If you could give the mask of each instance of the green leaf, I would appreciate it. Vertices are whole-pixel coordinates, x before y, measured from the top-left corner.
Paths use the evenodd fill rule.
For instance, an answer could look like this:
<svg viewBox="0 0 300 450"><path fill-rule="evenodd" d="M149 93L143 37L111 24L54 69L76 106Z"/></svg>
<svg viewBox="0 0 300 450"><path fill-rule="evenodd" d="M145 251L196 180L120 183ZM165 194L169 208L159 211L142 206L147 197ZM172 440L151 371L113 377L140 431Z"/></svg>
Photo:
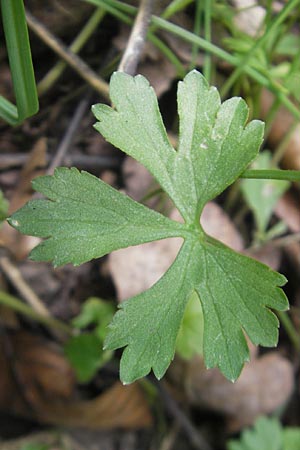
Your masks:
<svg viewBox="0 0 300 450"><path fill-rule="evenodd" d="M72 325L77 328L83 329L89 326L94 326L93 331L84 333L71 338L66 344L64 349L66 355L74 369L79 382L85 383L90 381L94 376L98 370L105 363L112 357L113 353L109 351L103 351L103 346L104 340L107 334L107 327L112 318L116 308L110 303L95 297L90 297L83 303L81 311L78 316L72 320Z"/></svg>
<svg viewBox="0 0 300 450"><path fill-rule="evenodd" d="M174 356L176 339L186 304L191 294L191 287L189 283L190 259L191 244L187 242L181 249L174 263L161 279L149 290L122 303L110 326L110 330L105 342L105 348L112 349L127 346L122 357L120 369L120 377L125 384L133 381L148 374L152 368L156 376L159 380L164 374Z"/></svg>
<svg viewBox="0 0 300 450"><path fill-rule="evenodd" d="M265 417L260 417L256 422L252 430L246 430L243 432L240 440L232 440L228 442L227 449L230 450L289 450L282 447L283 442L282 439L282 428L280 424L277 419L273 419Z"/></svg>
<svg viewBox="0 0 300 450"><path fill-rule="evenodd" d="M48 450L52 447L51 446L47 444L37 443L28 443L30 444L26 444L21 447L20 450Z"/></svg>
<svg viewBox="0 0 300 450"><path fill-rule="evenodd" d="M288 427L283 430L283 450L300 450L300 428L292 427Z"/></svg>
<svg viewBox="0 0 300 450"><path fill-rule="evenodd" d="M289 182L281 180L259 180L243 179L241 182L242 191L246 200L254 215L258 231L260 236L264 236L274 209L278 200L288 188L291 184ZM258 169L271 169L272 167L271 161L272 157L270 151L261 152L253 164L253 168Z"/></svg>
<svg viewBox="0 0 300 450"><path fill-rule="evenodd" d="M199 216L205 204L223 191L228 186L234 182L256 156L263 137L264 124L259 121L252 121L244 128L248 115L248 107L242 98L232 98L221 104L219 93L215 87L209 87L205 79L197 71L192 71L185 77L184 81L179 83L178 90L178 108L180 120L179 148L176 157L173 179L178 192L189 211L184 217L189 221L199 220Z"/></svg>
<svg viewBox="0 0 300 450"><path fill-rule="evenodd" d="M263 122L253 121L244 129L248 113L247 104L240 98L231 99L221 104L219 93L214 87L210 88L204 78L196 71L192 71L178 85L178 107L180 119L180 135L178 153L170 146L162 121L154 92L145 78L139 75L133 78L126 74L117 72L112 76L110 87L110 95L116 110L104 105L95 105L92 110L99 121L95 127L107 140L147 167L171 198L185 219L191 223L198 219L204 204L220 193L238 177L255 157L263 138Z"/></svg>
<svg viewBox="0 0 300 450"><path fill-rule="evenodd" d="M182 225L174 222L134 201L128 197L120 193L94 176L76 169L58 168L53 176L45 176L39 177L33 181L33 188L48 197L46 201L41 199L30 201L9 219L10 224L25 234L48 238L32 251L31 258L36 261L52 261L54 266L58 266L71 262L75 265L100 257L114 250L128 246L177 235Z"/></svg>
<svg viewBox="0 0 300 450"><path fill-rule="evenodd" d="M158 106L157 98L153 89L148 82L143 76L139 75L133 78L125 73L116 72L111 76L110 87L110 94L111 100L116 109L111 108L103 104L93 105L92 110L95 116L99 121L94 126L109 142L137 160L145 166L157 179L166 192L171 194L173 190L173 184L169 174L173 166L176 153L169 141L167 135L160 113Z"/></svg>
<svg viewBox="0 0 300 450"><path fill-rule="evenodd" d="M39 107L35 80L32 62L30 46L24 6L23 0L16 0L12 1L0 0L2 18L8 56L14 90L16 98L17 107L4 97L0 95L0 117L12 125L16 125L37 112Z"/></svg>
<svg viewBox="0 0 300 450"><path fill-rule="evenodd" d="M230 440L227 445L227 450L300 450L300 428L290 427L282 428L281 423L275 418L261 417L256 420L253 429L248 429L243 432L239 440Z"/></svg>
<svg viewBox="0 0 300 450"><path fill-rule="evenodd" d="M107 301L94 297L90 297L83 303L81 311L79 315L72 320L72 325L77 328L83 329L91 325L96 325L95 333L99 339L103 342L105 337L107 333L107 326L111 321L115 311L115 308L113 304Z"/></svg>
<svg viewBox="0 0 300 450"><path fill-rule="evenodd" d="M192 70L178 87L178 104L180 123L179 150L174 150L168 141L153 90L142 76L132 77L123 73L114 73L111 82L111 97L116 109L103 105L97 105L92 108L99 122L95 127L111 142L146 166L170 196L183 216L185 223L175 222L135 202L89 174L72 169L58 168L53 176L40 177L34 183L34 188L50 199L31 201L9 219L10 223L22 232L46 238L32 253L33 260L52 260L55 265L71 262L77 264L101 256L115 249L163 238L179 236L184 241L175 261L158 282L148 290L124 302L114 317L105 342L106 348L112 350L126 346L121 361L121 378L125 384L145 375L152 369L158 378L163 376L174 355L177 337L188 300L195 291L200 299L204 318L203 346L205 362L208 367L218 366L228 379L236 379L249 355L244 333L256 344L275 346L278 338L278 320L270 309L286 310L289 303L280 287L286 282L286 278L253 259L238 254L206 234L200 225L199 218L204 205L237 179L257 154L263 137L263 124L258 120L246 124L248 109L243 99L235 98L221 103L217 89L210 88L200 73Z"/></svg>
<svg viewBox="0 0 300 450"><path fill-rule="evenodd" d="M176 344L176 351L181 357L185 359L189 359L198 354L203 354L203 338L204 320L203 313L199 299L198 295L194 292L187 304L180 327L177 337Z"/></svg>
<svg viewBox="0 0 300 450"><path fill-rule="evenodd" d="M1 190L0 191L0 223L6 219L8 211L9 204L7 200L5 199Z"/></svg>
<svg viewBox="0 0 300 450"><path fill-rule="evenodd" d="M238 377L243 366L243 362L249 360L249 353L243 330L253 343L271 347L276 345L278 338L278 328L279 324L277 318L268 308L283 310L287 309L287 300L282 290L277 287L285 284L286 280L284 276L277 273L257 261L237 253L212 238L207 237L205 242L198 244L194 251L194 259L193 264L200 269L195 280L195 288L201 299L204 317L204 349L205 363L208 368L218 366L227 378L233 381Z"/></svg>
<svg viewBox="0 0 300 450"><path fill-rule="evenodd" d="M78 381L82 383L89 382L94 376L99 369L107 360L111 356L111 352L106 352L102 350L102 342L94 333L85 333L80 335L72 337L66 344L64 348L64 352L75 371Z"/></svg>

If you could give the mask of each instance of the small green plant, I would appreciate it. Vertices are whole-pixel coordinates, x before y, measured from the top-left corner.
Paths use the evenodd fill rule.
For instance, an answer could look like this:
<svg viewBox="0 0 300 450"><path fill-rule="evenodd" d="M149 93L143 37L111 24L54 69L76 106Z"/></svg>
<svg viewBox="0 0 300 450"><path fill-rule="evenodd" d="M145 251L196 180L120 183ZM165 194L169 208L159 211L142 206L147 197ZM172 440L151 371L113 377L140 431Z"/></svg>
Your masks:
<svg viewBox="0 0 300 450"><path fill-rule="evenodd" d="M241 188L246 201L253 213L256 227L254 238L254 243L264 242L281 234L287 230L284 222L278 222L270 228L268 228L273 211L279 199L290 186L290 182L283 180L270 179L266 180L258 180L244 179L241 183ZM263 170L272 168L272 157L270 152L266 150L258 155L252 166L254 169Z"/></svg>
<svg viewBox="0 0 300 450"><path fill-rule="evenodd" d="M289 427L283 428L277 418L259 417L254 425L254 428L243 431L241 438L238 440L230 440L227 445L227 450L300 450L300 428L294 427Z"/></svg>
<svg viewBox="0 0 300 450"><path fill-rule="evenodd" d="M4 198L2 191L0 189L0 227L2 223L5 219L6 219L8 211L8 207L9 207L8 201Z"/></svg>
<svg viewBox="0 0 300 450"><path fill-rule="evenodd" d="M4 97L0 95L0 117L6 121L11 125L15 125L34 114L38 111L38 98L32 62L30 46L27 27L23 0L16 0L12 1L0 0L2 19L12 80L16 99L16 106Z"/></svg>
<svg viewBox="0 0 300 450"><path fill-rule="evenodd" d="M75 371L78 381L82 383L89 382L100 368L112 357L113 352L106 350L102 350L103 345L107 332L107 326L112 319L115 310L114 306L110 303L95 297L91 297L84 302L82 309L79 315L72 320L73 327L78 329L83 330L89 327L89 329L76 336L72 336L67 342L64 348L65 354L69 360Z"/></svg>
<svg viewBox="0 0 300 450"><path fill-rule="evenodd" d="M174 149L169 142L162 120L154 91L143 76L132 77L120 72L113 74L110 84L110 96L115 109L103 104L93 106L93 111L98 121L95 127L107 140L144 165L155 177L181 213L184 223L176 222L134 201L88 173L76 169L58 168L53 176L42 176L33 181L33 188L50 200L39 199L31 201L9 218L9 223L21 232L46 239L31 252L31 259L38 261L52 261L55 267L69 262L78 265L117 249L170 237L182 237L183 244L173 264L158 282L148 290L122 303L111 324L105 342L106 349L112 350L125 347L120 366L120 375L123 383L129 383L148 374L152 368L157 379L163 376L174 355L176 340L186 306L193 293L201 300L204 321L203 350L207 368L217 366L229 380L236 380L245 362L250 358L244 332L255 345L276 346L278 338L278 320L270 309L287 310L288 302L281 288L286 282L285 277L253 259L237 253L205 233L199 221L204 206L233 183L256 157L263 139L264 126L261 121L254 120L247 124L248 108L242 98L232 98L222 103L217 88L209 87L203 76L197 71L191 71L178 86L178 107L180 123L178 150Z"/></svg>

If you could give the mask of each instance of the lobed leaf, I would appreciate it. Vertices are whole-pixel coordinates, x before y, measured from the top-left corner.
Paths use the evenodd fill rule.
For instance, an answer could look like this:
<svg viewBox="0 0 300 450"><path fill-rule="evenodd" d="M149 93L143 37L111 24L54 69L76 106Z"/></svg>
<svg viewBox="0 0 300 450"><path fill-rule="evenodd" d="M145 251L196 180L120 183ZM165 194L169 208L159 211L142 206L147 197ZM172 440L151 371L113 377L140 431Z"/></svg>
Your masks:
<svg viewBox="0 0 300 450"><path fill-rule="evenodd" d="M286 283L286 278L259 262L243 255L239 254L217 241L207 236L204 242L198 244L194 249L193 265L202 268L194 282L194 287L201 300L204 317L204 349L205 363L208 368L217 366L227 378L233 381L238 378L245 361L249 360L249 352L244 333L248 335L251 341L256 345L260 344L269 347L273 347L277 344L279 323L277 317L268 309L286 310L289 306L285 295L279 287Z"/></svg>
<svg viewBox="0 0 300 450"><path fill-rule="evenodd" d="M204 77L196 71L192 71L185 78L183 82L179 82L178 89L178 107L180 122L180 130L178 151L173 176L174 182L182 198L182 202L190 208L185 218L189 221L198 220L204 205L223 191L227 187L235 181L257 154L263 139L264 124L257 120L250 122L245 128L245 123L248 116L248 108L244 100L240 98L232 98L221 104L219 93L215 87L209 87Z"/></svg>
<svg viewBox="0 0 300 450"><path fill-rule="evenodd" d="M125 346L120 367L120 377L124 383L129 383L148 374L152 368L155 375L159 379L163 376L174 355L176 339L186 304L191 294L191 286L188 275L190 263L191 243L187 241L181 249L175 261L162 278L151 288L145 292L121 303L120 308L112 322L105 343L105 348L113 350Z"/></svg>
<svg viewBox="0 0 300 450"><path fill-rule="evenodd" d="M263 450L282 450L283 438L283 431L280 422L275 418L259 417L256 422L253 429L248 429L243 432L240 440L231 440L228 442L227 449L230 450L256 450L260 449ZM284 450L288 450L286 447Z"/></svg>
<svg viewBox="0 0 300 450"><path fill-rule="evenodd" d="M34 188L50 200L32 200L10 218L10 223L23 233L46 238L32 253L33 260L52 260L55 266L67 263L79 264L119 248L169 237L183 237L184 243L174 263L159 281L149 290L124 302L114 318L106 340L106 348L111 349L125 347L121 362L121 379L128 383L147 374L152 369L158 378L162 377L174 355L176 340L187 302L193 292L200 298L204 319L204 356L207 367L218 366L228 379L236 379L249 355L244 333L256 344L275 346L278 338L278 321L271 309L286 310L289 303L280 287L286 282L285 277L246 256L240 255L204 233L199 222L199 217L205 204L237 179L257 154L263 137L263 123L255 120L245 126L249 110L242 99L234 98L221 103L217 89L210 88L200 73L192 70L178 87L178 104L180 123L179 150L174 150L169 143L153 90L142 76L132 77L123 73L114 73L110 87L111 97L116 109L103 105L94 105L93 110L99 121L95 126L106 139L146 166L170 196L185 220L184 224L172 221L125 196L92 175L72 169L59 168L53 176L41 177L34 181Z"/></svg>
<svg viewBox="0 0 300 450"><path fill-rule="evenodd" d="M49 200L38 199L29 202L22 208L11 216L9 223L25 234L47 238L31 252L31 258L36 261L52 261L54 266L59 266L70 262L76 265L104 255L116 249L173 236L178 236L178 231L182 226L154 211L147 208L114 189L94 176L76 169L58 168L53 176L42 176L34 180L33 188L47 197Z"/></svg>
<svg viewBox="0 0 300 450"><path fill-rule="evenodd" d="M137 160L147 168L156 178L166 192L173 198L174 196L174 187L170 175L176 153L169 141L160 113L158 106L157 98L153 89L148 82L143 76L139 75L132 77L125 73L120 72L116 72L111 76L110 87L110 97L115 109L103 104L93 105L92 110L95 116L99 121L94 126L109 142Z"/></svg>

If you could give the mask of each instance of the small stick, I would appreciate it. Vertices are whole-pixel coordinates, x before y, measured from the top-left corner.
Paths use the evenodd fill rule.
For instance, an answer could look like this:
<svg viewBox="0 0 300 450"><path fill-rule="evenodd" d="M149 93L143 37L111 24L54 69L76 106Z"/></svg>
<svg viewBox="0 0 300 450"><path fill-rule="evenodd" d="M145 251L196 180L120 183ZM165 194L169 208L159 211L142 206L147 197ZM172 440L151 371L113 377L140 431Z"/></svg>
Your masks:
<svg viewBox="0 0 300 450"><path fill-rule="evenodd" d="M155 379L153 382L157 388L168 412L176 419L179 425L186 434L190 440L195 449L202 450L212 450L212 448L207 442L203 436L202 436L188 417L182 410L164 386L162 382L157 382Z"/></svg>
<svg viewBox="0 0 300 450"><path fill-rule="evenodd" d="M24 279L21 273L17 267L13 264L7 256L0 256L0 267L7 277L15 287L19 293L27 302L34 310L37 313L45 317L50 317L51 315L46 307Z"/></svg>
<svg viewBox="0 0 300 450"><path fill-rule="evenodd" d="M282 248L287 246L293 243L298 242L300 241L300 232L296 232L296 233L289 234L289 235L270 240L260 245L253 245L249 247L246 249L247 253L252 254L258 249L262 249L267 246L272 245L273 247Z"/></svg>
<svg viewBox="0 0 300 450"><path fill-rule="evenodd" d="M107 12L99 8L95 10L95 11L77 36L72 43L69 48L72 51L76 54L78 53L88 40ZM39 96L44 95L53 85L64 71L67 65L64 61L58 61L37 85Z"/></svg>
<svg viewBox="0 0 300 450"><path fill-rule="evenodd" d="M72 165L87 169L100 168L115 168L120 166L121 158L117 156L103 155L83 155L80 154L76 155L65 155L62 160L62 163L66 165ZM0 156L0 171L10 170L24 165L25 162L27 161L28 155L24 153L13 153L15 154L2 153ZM46 155L46 162L49 163L50 159L50 155Z"/></svg>
<svg viewBox="0 0 300 450"><path fill-rule="evenodd" d="M142 51L144 47L148 27L150 23L153 4L153 0L141 0L139 10L134 23L132 31L129 38L128 43L118 68L119 71L134 75L136 72L137 67Z"/></svg>
<svg viewBox="0 0 300 450"><path fill-rule="evenodd" d="M52 174L55 168L61 164L73 142L75 134L82 119L87 109L90 102L90 95L88 95L83 99L81 100L78 106L74 115L70 121L68 127L64 136L58 148L55 156L51 162L45 174Z"/></svg>
<svg viewBox="0 0 300 450"><path fill-rule="evenodd" d="M35 34L66 62L94 89L100 93L105 99L109 99L109 85L103 80L77 55L73 52L56 37L29 12L26 10L26 18L29 26Z"/></svg>

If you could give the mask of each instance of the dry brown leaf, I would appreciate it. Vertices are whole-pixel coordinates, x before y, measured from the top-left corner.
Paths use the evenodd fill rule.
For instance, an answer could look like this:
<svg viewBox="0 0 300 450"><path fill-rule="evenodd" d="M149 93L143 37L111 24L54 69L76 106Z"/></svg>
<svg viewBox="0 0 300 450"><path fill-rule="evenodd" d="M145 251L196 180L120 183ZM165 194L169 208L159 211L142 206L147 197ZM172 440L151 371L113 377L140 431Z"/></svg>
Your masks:
<svg viewBox="0 0 300 450"><path fill-rule="evenodd" d="M70 398L74 390L75 384L75 379L73 371L70 367L59 347L50 341L46 341L38 336L29 334L24 332L20 332L10 337L13 348L14 360L14 370L18 373L18 377L28 394L28 397L34 405L35 399L39 399L42 392L44 398Z"/></svg>
<svg viewBox="0 0 300 450"><path fill-rule="evenodd" d="M287 192L278 200L275 210L275 215L283 221L293 233L298 233L300 230L300 217L299 198L298 202L291 192Z"/></svg>
<svg viewBox="0 0 300 450"><path fill-rule="evenodd" d="M141 389L137 383L125 386L118 382L102 394L92 400L67 402L63 403L59 402L50 402L46 406L42 403L37 411L40 422L72 427L79 427L91 429L102 429L121 428L130 429L149 427L152 423L152 419L147 402Z"/></svg>
<svg viewBox="0 0 300 450"><path fill-rule="evenodd" d="M147 402L139 385L135 384L124 386L119 382L110 387L102 394L91 400L80 400L75 395L75 380L73 371L60 350L56 345L37 336L23 332L9 333L0 340L0 362L1 366L0 383L0 409L48 424L73 427L80 427L92 429L123 428L138 428L150 426L152 419Z"/></svg>
<svg viewBox="0 0 300 450"><path fill-rule="evenodd" d="M274 270L279 270L281 262L282 257L282 253L281 248L275 247L271 241L261 247L248 249L243 253L269 266Z"/></svg>
<svg viewBox="0 0 300 450"><path fill-rule="evenodd" d="M160 278L173 262L179 250L182 243L182 238L170 238L124 249L111 253L109 257L109 266L111 274L115 283L119 300L123 300L139 293L149 288ZM229 218L226 214L217 204L210 202L204 208L201 219L201 223L205 231L215 238L220 240L236 250L241 250L243 246L242 238ZM177 210L173 209L170 216L173 220L181 220L180 216Z"/></svg>
<svg viewBox="0 0 300 450"><path fill-rule="evenodd" d="M0 341L1 376L0 379L0 409L5 410L9 407L10 411L27 416L39 401L40 397L44 398L45 408L49 399L66 399L72 395L75 385L75 379L73 371L57 347L41 338L22 331L5 334Z"/></svg>
<svg viewBox="0 0 300 450"><path fill-rule="evenodd" d="M268 137L269 142L274 148L278 145L288 132L291 126L296 121L292 114L283 107L280 107L273 121L270 133ZM287 145L285 151L282 161L283 166L288 169L300 170L300 125L299 123L293 132ZM274 101L274 96L266 89L262 91L261 98L261 108L262 118L266 117Z"/></svg>
<svg viewBox="0 0 300 450"><path fill-rule="evenodd" d="M269 414L287 402L293 390L294 384L293 368L290 362L274 351L259 358L254 358L250 363L246 364L238 380L234 384L224 378L218 369L206 369L202 358L197 356L187 363L182 377L187 398L191 404L221 412L228 417L230 430L235 431L252 424L259 415Z"/></svg>
<svg viewBox="0 0 300 450"><path fill-rule="evenodd" d="M278 202L275 211L276 215L288 226L289 230L293 233L300 233L300 214L299 201L297 201L295 196L291 192L287 192ZM296 268L300 268L300 243L296 241L284 246L284 250L287 254Z"/></svg>
<svg viewBox="0 0 300 450"><path fill-rule="evenodd" d="M45 138L40 138L35 144L31 152L29 153L27 161L20 173L18 184L15 189L9 205L9 214L10 214L25 204L32 197L32 191L31 182L33 178L40 174L40 169L46 165L46 148L47 146ZM28 253L37 243L36 238L34 238L22 235L5 222L2 226L0 232L0 245L4 246L10 250L17 259L23 259Z"/></svg>
<svg viewBox="0 0 300 450"><path fill-rule="evenodd" d="M127 194L135 200L139 201L155 187L158 186L152 176L146 168L141 164L132 158L126 157L122 167L122 171Z"/></svg>
<svg viewBox="0 0 300 450"><path fill-rule="evenodd" d="M262 27L266 13L266 11L264 7L260 5L254 0L234 0L233 3L238 11L234 18L234 22L237 27L243 32L253 37L263 30L263 27Z"/></svg>

